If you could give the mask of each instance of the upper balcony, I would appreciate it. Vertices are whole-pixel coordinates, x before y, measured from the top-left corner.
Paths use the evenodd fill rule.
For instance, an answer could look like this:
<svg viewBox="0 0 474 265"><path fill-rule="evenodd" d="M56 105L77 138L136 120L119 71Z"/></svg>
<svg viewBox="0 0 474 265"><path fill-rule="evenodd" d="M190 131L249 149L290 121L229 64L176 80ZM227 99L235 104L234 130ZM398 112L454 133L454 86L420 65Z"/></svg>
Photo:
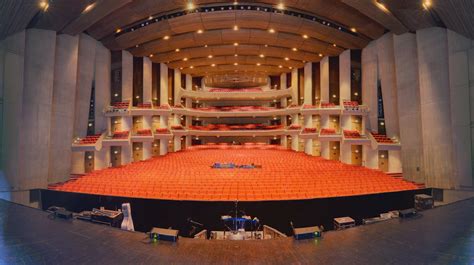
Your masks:
<svg viewBox="0 0 474 265"><path fill-rule="evenodd" d="M114 132L111 136L105 136L105 138L103 140L103 145L106 146L121 146L128 145L130 144L131 136L129 131L116 131L118 132Z"/></svg>
<svg viewBox="0 0 474 265"><path fill-rule="evenodd" d="M400 142L396 139L389 138L387 135L381 134L375 132L371 132L369 138L371 142L371 144L374 149L383 150L401 150L401 146Z"/></svg>
<svg viewBox="0 0 474 265"><path fill-rule="evenodd" d="M131 106L130 101L124 101L122 102L116 102L114 103L110 106L104 109L104 113L106 117L126 116L127 116L130 114L130 110Z"/></svg>
<svg viewBox="0 0 474 265"><path fill-rule="evenodd" d="M277 108L256 106L236 106L234 107L209 107L195 108L173 107L171 111L175 114L190 116L195 117L213 117L217 118L226 117L272 117L277 116L290 115L299 113L299 108L285 108L281 109Z"/></svg>
<svg viewBox="0 0 474 265"><path fill-rule="evenodd" d="M194 100L208 101L227 100L274 100L289 97L290 95L290 89L278 90L270 90L254 91L226 92L197 91L187 90L181 89L180 95L185 98L190 98Z"/></svg>
<svg viewBox="0 0 474 265"><path fill-rule="evenodd" d="M102 147L102 141L104 138L104 134L98 134L94 135L90 135L83 138L78 137L73 140L72 147L72 151L99 151Z"/></svg>

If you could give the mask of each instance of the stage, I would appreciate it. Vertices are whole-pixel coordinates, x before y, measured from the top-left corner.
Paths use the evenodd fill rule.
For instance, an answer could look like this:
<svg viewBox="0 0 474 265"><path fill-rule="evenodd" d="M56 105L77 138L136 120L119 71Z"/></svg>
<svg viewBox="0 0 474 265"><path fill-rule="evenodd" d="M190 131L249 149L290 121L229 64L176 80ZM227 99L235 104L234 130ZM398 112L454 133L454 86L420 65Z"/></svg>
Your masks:
<svg viewBox="0 0 474 265"><path fill-rule="evenodd" d="M307 155L303 153L279 149L279 147L267 145L235 146L202 146L193 150L187 150L120 167L100 170L70 180L70 181L49 186L51 190L89 194L123 197L185 201L274 201L345 197L414 190L420 189L419 185L386 174L380 171L358 166L348 165L340 162ZM232 164L237 168L210 168L216 163L226 166Z"/></svg>
<svg viewBox="0 0 474 265"><path fill-rule="evenodd" d="M474 240L474 198L423 212L421 218L403 221L396 219L381 223L353 228L344 231L326 232L322 239L296 242L291 238L286 238L263 241L207 241L182 238L176 244L163 242L148 244L144 233L128 232L105 226L78 221L49 220L46 212L0 200L0 226L2 230L0 238L0 263L13 265L18 264L240 264L378 264L472 264L474 260L473 244Z"/></svg>

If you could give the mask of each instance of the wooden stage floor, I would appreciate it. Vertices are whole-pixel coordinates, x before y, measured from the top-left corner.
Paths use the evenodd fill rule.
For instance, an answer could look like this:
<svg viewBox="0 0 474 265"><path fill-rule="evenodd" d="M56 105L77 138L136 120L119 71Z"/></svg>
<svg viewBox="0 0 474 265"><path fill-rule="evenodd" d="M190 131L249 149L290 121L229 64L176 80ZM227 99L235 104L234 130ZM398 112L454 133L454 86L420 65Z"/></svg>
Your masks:
<svg viewBox="0 0 474 265"><path fill-rule="evenodd" d="M128 232L105 226L78 221L49 220L46 212L0 200L0 264L229 264L405 264L474 264L474 198L423 212L420 218L402 221L395 219L387 222L353 228L343 231L325 233L323 239L296 242L291 238L262 241L209 241L181 238L176 244L168 243L148 244L144 233Z"/></svg>

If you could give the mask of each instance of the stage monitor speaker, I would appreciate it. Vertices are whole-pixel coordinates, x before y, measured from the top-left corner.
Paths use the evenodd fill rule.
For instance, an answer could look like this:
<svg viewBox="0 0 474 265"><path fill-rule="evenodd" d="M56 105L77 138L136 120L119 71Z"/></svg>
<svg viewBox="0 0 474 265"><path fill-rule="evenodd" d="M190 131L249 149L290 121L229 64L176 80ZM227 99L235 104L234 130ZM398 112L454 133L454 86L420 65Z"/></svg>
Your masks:
<svg viewBox="0 0 474 265"><path fill-rule="evenodd" d="M322 233L321 229L317 226L312 226L314 227L307 227L297 228L293 228L294 236L296 240L311 239L319 237L321 237Z"/></svg>
<svg viewBox="0 0 474 265"><path fill-rule="evenodd" d="M417 211L413 208L409 208L411 209L400 210L399 213L399 217L402 218L408 218L413 217L417 215Z"/></svg>
<svg viewBox="0 0 474 265"><path fill-rule="evenodd" d="M178 236L179 230L168 229L160 228L153 228L150 232L150 239L153 241L161 240L166 241L176 242L178 238Z"/></svg>

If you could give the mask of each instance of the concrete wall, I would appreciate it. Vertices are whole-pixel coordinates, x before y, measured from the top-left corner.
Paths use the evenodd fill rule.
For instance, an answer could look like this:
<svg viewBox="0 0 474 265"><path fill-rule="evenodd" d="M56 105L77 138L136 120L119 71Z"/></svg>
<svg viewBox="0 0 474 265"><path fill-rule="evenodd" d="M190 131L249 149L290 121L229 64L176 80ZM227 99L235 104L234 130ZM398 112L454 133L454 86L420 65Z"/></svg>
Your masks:
<svg viewBox="0 0 474 265"><path fill-rule="evenodd" d="M399 138L398 110L397 101L397 91L395 71L395 60L393 42L393 34L389 33L376 40L379 78L381 83L385 120L385 124L387 136L391 138L394 137Z"/></svg>
<svg viewBox="0 0 474 265"><path fill-rule="evenodd" d="M127 51L122 51L122 101L125 101L132 100L133 95L133 56Z"/></svg>
<svg viewBox="0 0 474 265"><path fill-rule="evenodd" d="M470 93L469 69L474 67L474 64L469 65L469 57L468 53L471 48L471 40L461 35L447 29L448 44L449 68L449 84L451 119L451 123L453 136L452 141L453 146L454 176L456 187L473 185L472 170L472 157L471 148L472 144L471 133Z"/></svg>
<svg viewBox="0 0 474 265"><path fill-rule="evenodd" d="M98 41L96 44L95 69L95 133L102 133L107 130L107 119L103 113L103 111L106 107L110 105L111 87L111 52L100 43Z"/></svg>
<svg viewBox="0 0 474 265"><path fill-rule="evenodd" d="M419 182L424 182L423 165L423 141L421 131L420 92L419 89L418 68L416 34L407 33L406 34L394 36L394 48L396 71L397 98L400 130L400 136L402 143L401 157L402 161L404 178Z"/></svg>
<svg viewBox="0 0 474 265"><path fill-rule="evenodd" d="M77 80L79 37L64 34L57 36L56 45L56 52L54 72L53 101L51 120L51 134L49 170L48 181L50 183L63 181L67 180L71 171L71 165L70 161L71 153L71 145L73 137L74 120L76 90Z"/></svg>
<svg viewBox="0 0 474 265"><path fill-rule="evenodd" d="M95 60L95 53L97 44L96 40L85 34L81 34L79 37L79 44L78 65L77 72L76 95L75 115L74 132L74 137L85 137L87 133L88 117L90 106L91 91L95 70L94 72Z"/></svg>
<svg viewBox="0 0 474 265"><path fill-rule="evenodd" d="M26 36L25 31L22 31L5 39L0 42L0 65L2 65L2 78L0 78L0 84L2 92L3 109L2 132L1 169L3 173L0 181L3 182L2 187L5 191L11 188L19 188L21 179L19 175L19 168L21 167L20 158L20 151L18 147L20 142L21 137L19 133L22 127L22 105L24 81L25 40Z"/></svg>
<svg viewBox="0 0 474 265"><path fill-rule="evenodd" d="M377 51L377 47L375 42L371 42L367 47L362 50L362 103L368 106L370 111L366 124L365 122L366 128L372 131L378 131L377 124L377 90L378 70Z"/></svg>
<svg viewBox="0 0 474 265"><path fill-rule="evenodd" d="M151 60L147 57L144 57L143 60L143 102L151 102L152 100L152 64Z"/></svg>
<svg viewBox="0 0 474 265"><path fill-rule="evenodd" d="M22 189L39 188L45 188L47 185L47 181L49 161L49 154L52 106L54 77L55 54L56 40L56 32L36 29L26 30L25 60L24 69L24 79L22 119L22 129L18 132L21 136L19 148L20 154L20 160L15 162L20 163L19 183Z"/></svg>
<svg viewBox="0 0 474 265"><path fill-rule="evenodd" d="M350 50L346 50L340 54L339 57L339 70L340 92L339 97L340 99L340 105L342 105L344 100L350 100L351 98L351 52Z"/></svg>
<svg viewBox="0 0 474 265"><path fill-rule="evenodd" d="M329 57L324 57L320 62L320 76L321 96L321 102L329 102Z"/></svg>
<svg viewBox="0 0 474 265"><path fill-rule="evenodd" d="M419 69L421 117L422 127L424 169L427 185L440 188L454 188L453 175L454 168L452 138L450 101L449 80L449 66L447 36L446 30L441 28L430 28L417 31L417 46Z"/></svg>

